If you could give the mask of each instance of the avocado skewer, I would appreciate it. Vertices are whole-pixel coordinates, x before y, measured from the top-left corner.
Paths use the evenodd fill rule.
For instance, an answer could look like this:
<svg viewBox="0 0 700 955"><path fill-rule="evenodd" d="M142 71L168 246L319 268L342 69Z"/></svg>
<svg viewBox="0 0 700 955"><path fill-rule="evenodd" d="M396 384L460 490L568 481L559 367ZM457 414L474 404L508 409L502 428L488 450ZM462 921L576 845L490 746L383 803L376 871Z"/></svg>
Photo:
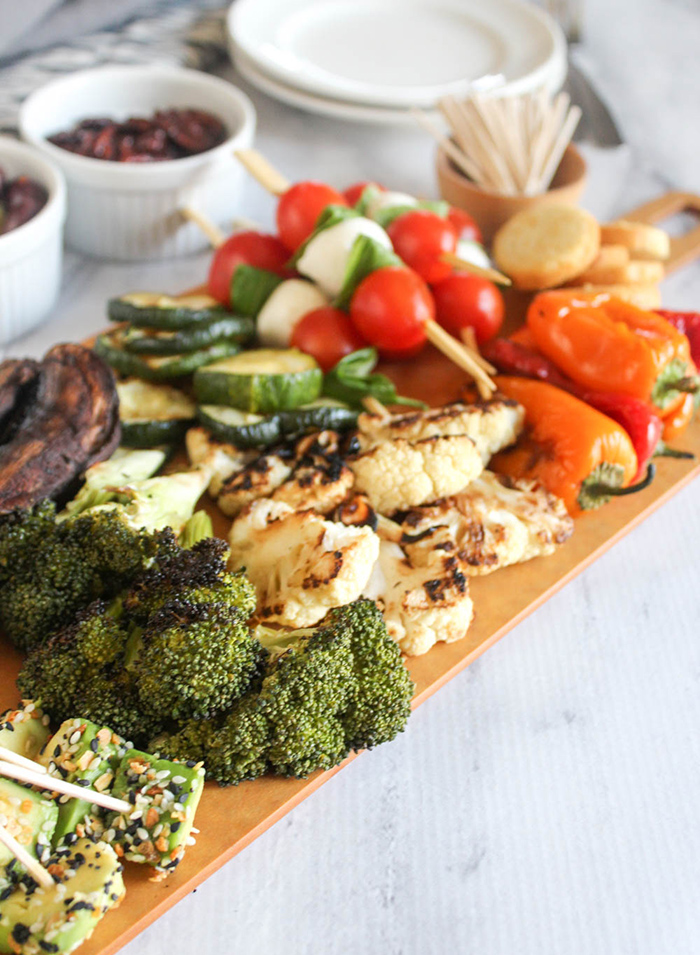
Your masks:
<svg viewBox="0 0 700 955"><path fill-rule="evenodd" d="M49 872L14 838L4 826L0 823L0 841L18 860L24 867L34 880L41 886L45 888L51 887L55 882Z"/></svg>
<svg viewBox="0 0 700 955"><path fill-rule="evenodd" d="M5 776L22 782L26 782L43 789L59 793L83 800L88 798L95 804L115 812L129 812L134 808L128 802L88 788L75 785L54 776L50 776L44 773L24 768L0 759L0 776Z"/></svg>

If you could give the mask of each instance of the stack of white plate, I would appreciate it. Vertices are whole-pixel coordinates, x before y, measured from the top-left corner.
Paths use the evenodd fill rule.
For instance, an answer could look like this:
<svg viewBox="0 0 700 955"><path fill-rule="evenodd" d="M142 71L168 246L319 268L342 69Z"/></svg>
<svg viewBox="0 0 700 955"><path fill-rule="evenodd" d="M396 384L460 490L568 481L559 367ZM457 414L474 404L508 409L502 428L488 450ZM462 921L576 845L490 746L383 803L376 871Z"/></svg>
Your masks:
<svg viewBox="0 0 700 955"><path fill-rule="evenodd" d="M566 74L566 42L560 29L544 11L522 0L235 0L226 20L230 53L239 73L272 97L307 110L346 119L384 123L410 122L410 108L431 109L442 95L465 96L474 91L488 91L498 95L560 89Z"/></svg>

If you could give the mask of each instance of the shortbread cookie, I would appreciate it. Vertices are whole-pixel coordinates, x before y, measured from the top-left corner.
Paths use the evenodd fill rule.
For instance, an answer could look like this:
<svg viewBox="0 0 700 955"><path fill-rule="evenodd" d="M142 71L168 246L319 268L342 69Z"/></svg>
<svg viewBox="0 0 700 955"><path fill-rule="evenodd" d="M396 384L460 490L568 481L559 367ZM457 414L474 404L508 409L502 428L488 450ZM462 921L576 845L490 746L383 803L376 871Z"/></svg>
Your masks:
<svg viewBox="0 0 700 955"><path fill-rule="evenodd" d="M535 206L518 213L501 227L494 239L493 254L499 268L512 278L514 285L519 289L536 290L558 286L585 271L598 256L600 245L600 228L594 217L584 210L572 206L551 204Z"/></svg>
<svg viewBox="0 0 700 955"><path fill-rule="evenodd" d="M652 259L663 260L670 257L670 236L663 230L645 223L623 220L600 226L602 242L606 244L621 244L628 248L633 259Z"/></svg>
<svg viewBox="0 0 700 955"><path fill-rule="evenodd" d="M664 266L659 260L631 260L621 265L607 264L599 256L590 268L570 281L567 285L576 286L591 284L599 285L618 284L652 284L660 282L664 277ZM605 248L622 248L610 246Z"/></svg>

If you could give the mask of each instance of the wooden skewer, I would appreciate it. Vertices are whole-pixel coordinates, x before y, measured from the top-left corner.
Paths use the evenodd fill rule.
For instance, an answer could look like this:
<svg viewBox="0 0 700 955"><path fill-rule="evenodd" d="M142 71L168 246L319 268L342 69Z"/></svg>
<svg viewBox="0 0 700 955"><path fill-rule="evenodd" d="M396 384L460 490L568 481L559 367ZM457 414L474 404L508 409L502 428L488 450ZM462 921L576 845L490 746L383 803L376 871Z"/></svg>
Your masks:
<svg viewBox="0 0 700 955"><path fill-rule="evenodd" d="M279 171L275 169L263 155L254 149L242 149L235 152L236 157L254 178L271 194L279 196L286 192L290 188L290 183Z"/></svg>
<svg viewBox="0 0 700 955"><path fill-rule="evenodd" d="M445 355L473 378L482 398L488 399L496 391L496 386L486 373L474 359L465 349L463 345L445 331L437 322L429 321L424 326L428 340Z"/></svg>
<svg viewBox="0 0 700 955"><path fill-rule="evenodd" d="M470 325L462 329L460 336L464 346L472 355L474 359L487 374L493 375L497 374L497 369L480 354L474 330Z"/></svg>
<svg viewBox="0 0 700 955"><path fill-rule="evenodd" d="M391 415L387 408L375 397L370 394L362 399L362 403L367 412L373 415L378 416L384 419L391 417Z"/></svg>
<svg viewBox="0 0 700 955"><path fill-rule="evenodd" d="M455 268L470 272L475 275L485 278L497 284L508 286L512 285L512 280L507 276L496 269L479 266L464 259L453 253L442 253L441 260L454 266Z"/></svg>
<svg viewBox="0 0 700 955"><path fill-rule="evenodd" d="M52 775L44 774L0 760L0 775L33 785L41 789L52 792L56 792L93 803L109 810L128 814L132 812L134 807L128 802L88 788L75 785Z"/></svg>
<svg viewBox="0 0 700 955"><path fill-rule="evenodd" d="M48 770L44 766L5 747L0 745L0 758L25 768L39 773L46 774Z"/></svg>
<svg viewBox="0 0 700 955"><path fill-rule="evenodd" d="M559 165L564 152L574 133L582 114L581 108L572 106L547 160L539 182L540 191L546 191Z"/></svg>
<svg viewBox="0 0 700 955"><path fill-rule="evenodd" d="M480 170L473 161L446 136L442 133L424 113L416 109L412 109L411 114L419 125L432 135L456 165L470 178L475 182L479 182L481 178Z"/></svg>
<svg viewBox="0 0 700 955"><path fill-rule="evenodd" d="M204 214L195 208L185 205L178 210L183 216L198 226L207 237L214 248L218 248L225 242L227 237L225 232L221 229Z"/></svg>
<svg viewBox="0 0 700 955"><path fill-rule="evenodd" d="M51 875L9 832L4 826L0 825L0 840L6 847L18 860L37 883L44 888L49 888L55 885L55 881Z"/></svg>

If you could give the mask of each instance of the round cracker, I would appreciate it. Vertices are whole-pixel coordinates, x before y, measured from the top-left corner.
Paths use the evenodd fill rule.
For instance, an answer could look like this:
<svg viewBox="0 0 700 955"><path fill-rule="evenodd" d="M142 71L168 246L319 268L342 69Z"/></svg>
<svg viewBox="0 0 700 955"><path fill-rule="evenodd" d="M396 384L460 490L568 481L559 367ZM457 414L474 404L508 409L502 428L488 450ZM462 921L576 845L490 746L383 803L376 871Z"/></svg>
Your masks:
<svg viewBox="0 0 700 955"><path fill-rule="evenodd" d="M600 247L600 226L591 214L579 208L567 205L549 204L533 206L518 213L500 228L494 239L493 254L500 269L510 276L518 289L537 290L558 286L585 271L597 257Z"/></svg>
<svg viewBox="0 0 700 955"><path fill-rule="evenodd" d="M632 258L638 259L645 258L661 260L669 258L670 254L670 238L667 232L657 227L644 223L625 220L619 220L615 222L601 226L602 241L606 243L625 245L630 251Z"/></svg>

